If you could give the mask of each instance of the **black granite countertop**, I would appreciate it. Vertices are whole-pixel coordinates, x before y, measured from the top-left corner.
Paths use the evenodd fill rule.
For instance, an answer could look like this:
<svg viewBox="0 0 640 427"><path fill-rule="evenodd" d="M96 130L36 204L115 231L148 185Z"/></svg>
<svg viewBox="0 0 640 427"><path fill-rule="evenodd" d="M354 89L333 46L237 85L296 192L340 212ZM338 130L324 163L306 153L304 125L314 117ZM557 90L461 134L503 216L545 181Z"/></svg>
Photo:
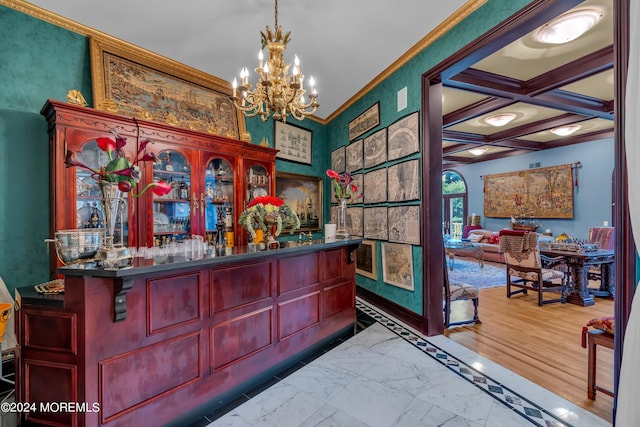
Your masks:
<svg viewBox="0 0 640 427"><path fill-rule="evenodd" d="M338 240L327 242L323 240L316 240L302 244L295 241L281 242L281 248L273 250L252 251L246 246L227 248L218 251L213 248L207 251L207 254L194 258L181 255L163 255L151 258L145 258L137 257L133 258L133 265L120 268L109 269L101 268L96 262L89 262L69 265L58 268L56 273L68 276L117 277L125 277L204 266L218 265L242 261L268 258L299 253L310 252L348 245L358 246L364 239L356 238L357 239Z"/></svg>

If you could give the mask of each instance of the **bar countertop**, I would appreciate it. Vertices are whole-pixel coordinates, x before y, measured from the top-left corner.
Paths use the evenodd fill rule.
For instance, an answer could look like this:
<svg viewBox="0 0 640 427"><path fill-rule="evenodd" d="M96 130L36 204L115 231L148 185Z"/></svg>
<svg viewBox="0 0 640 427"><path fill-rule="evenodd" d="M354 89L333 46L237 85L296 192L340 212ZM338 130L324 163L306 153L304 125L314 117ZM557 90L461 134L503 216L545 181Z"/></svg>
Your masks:
<svg viewBox="0 0 640 427"><path fill-rule="evenodd" d="M212 266L225 264L233 262L253 260L267 257L298 254L348 245L359 246L363 238L336 240L329 242L322 240L314 240L310 242L300 243L294 241L282 242L279 249L256 251L250 251L247 246L228 248L219 251L214 248L208 250L206 254L195 257L180 255L162 255L149 258L133 257L133 265L120 268L108 269L100 267L94 262L81 263L64 266L57 269L57 273L67 276L84 276L118 278L122 278L140 275L201 266Z"/></svg>

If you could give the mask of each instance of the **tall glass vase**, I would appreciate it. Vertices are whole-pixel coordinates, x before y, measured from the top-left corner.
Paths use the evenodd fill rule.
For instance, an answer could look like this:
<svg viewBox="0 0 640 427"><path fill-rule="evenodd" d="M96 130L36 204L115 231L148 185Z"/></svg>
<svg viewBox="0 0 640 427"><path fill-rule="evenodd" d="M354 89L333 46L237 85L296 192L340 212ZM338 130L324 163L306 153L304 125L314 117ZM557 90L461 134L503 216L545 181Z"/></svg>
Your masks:
<svg viewBox="0 0 640 427"><path fill-rule="evenodd" d="M346 217L347 203L347 199L343 198L339 200L339 204L337 207L337 214L336 237L338 239L349 239L349 233L347 228Z"/></svg>
<svg viewBox="0 0 640 427"><path fill-rule="evenodd" d="M121 193L117 183L113 182L101 181L99 184L102 194L102 200L105 219L106 234L105 235L105 246L110 248L114 247L116 243L114 239L116 221L121 200ZM119 243L118 247L122 245L122 236L121 234Z"/></svg>
<svg viewBox="0 0 640 427"><path fill-rule="evenodd" d="M133 257L130 251L124 244L122 239L123 233L122 229L120 230L118 242L115 238L115 232L117 217L122 205L122 211L127 212L124 208L126 201L121 197L121 193L116 182L99 181L99 186L103 196L102 200L106 231L104 244L99 250L95 257L99 264L106 269L115 269L132 265Z"/></svg>

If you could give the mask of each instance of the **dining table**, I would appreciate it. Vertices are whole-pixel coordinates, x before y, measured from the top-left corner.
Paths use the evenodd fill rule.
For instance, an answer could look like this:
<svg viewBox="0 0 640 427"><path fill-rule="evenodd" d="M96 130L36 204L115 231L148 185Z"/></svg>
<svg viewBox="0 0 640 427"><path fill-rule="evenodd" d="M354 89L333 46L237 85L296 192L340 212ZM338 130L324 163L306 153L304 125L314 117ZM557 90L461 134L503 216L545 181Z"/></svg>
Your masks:
<svg viewBox="0 0 640 427"><path fill-rule="evenodd" d="M595 305L594 294L600 296L604 296L613 298L615 294L614 287L614 270L615 254L614 250L602 249L591 251L571 251L547 248L540 247L540 254L550 257L563 257L568 269L571 286L571 290L567 298L567 302L583 306ZM591 290L588 286L589 282L588 275L589 269L596 266L600 266L602 276L600 288Z"/></svg>

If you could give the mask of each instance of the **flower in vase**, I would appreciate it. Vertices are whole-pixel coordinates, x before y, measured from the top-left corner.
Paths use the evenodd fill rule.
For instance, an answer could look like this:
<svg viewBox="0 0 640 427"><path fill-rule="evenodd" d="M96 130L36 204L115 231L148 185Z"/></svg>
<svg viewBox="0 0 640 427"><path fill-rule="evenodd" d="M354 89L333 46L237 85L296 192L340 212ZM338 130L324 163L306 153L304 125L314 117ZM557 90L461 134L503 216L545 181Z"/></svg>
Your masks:
<svg viewBox="0 0 640 427"><path fill-rule="evenodd" d="M137 154L137 158L132 162L124 155L124 148L126 144L126 140L115 131L111 131L115 138L100 137L96 139L96 143L101 150L106 152L109 160L107 164L95 169L90 167L78 160L73 152L67 150L65 163L67 167L79 167L90 171L92 178L99 182L108 182L117 183L120 191L129 192L135 197L139 197L149 189L158 196L162 196L168 194L172 188L171 184L164 181L149 183L142 191L134 195L132 191L140 180L141 176L139 165L140 162L152 161L158 161L157 156L152 152L146 152L146 147L149 141L145 140L140 143Z"/></svg>
<svg viewBox="0 0 640 427"><path fill-rule="evenodd" d="M361 197L361 194L356 194L358 190L357 186L353 183L353 179L349 173L339 174L329 168L326 172L327 176L331 178L333 187L337 198L340 199L346 199L357 198Z"/></svg>
<svg viewBox="0 0 640 427"><path fill-rule="evenodd" d="M255 229L262 229L265 233L269 231L271 226L275 224L276 228L274 235L278 237L284 228L290 227L291 235L301 225L297 214L278 197L270 196L262 196L254 199L248 204L246 209L240 214L239 223L251 236L253 240L256 236Z"/></svg>

